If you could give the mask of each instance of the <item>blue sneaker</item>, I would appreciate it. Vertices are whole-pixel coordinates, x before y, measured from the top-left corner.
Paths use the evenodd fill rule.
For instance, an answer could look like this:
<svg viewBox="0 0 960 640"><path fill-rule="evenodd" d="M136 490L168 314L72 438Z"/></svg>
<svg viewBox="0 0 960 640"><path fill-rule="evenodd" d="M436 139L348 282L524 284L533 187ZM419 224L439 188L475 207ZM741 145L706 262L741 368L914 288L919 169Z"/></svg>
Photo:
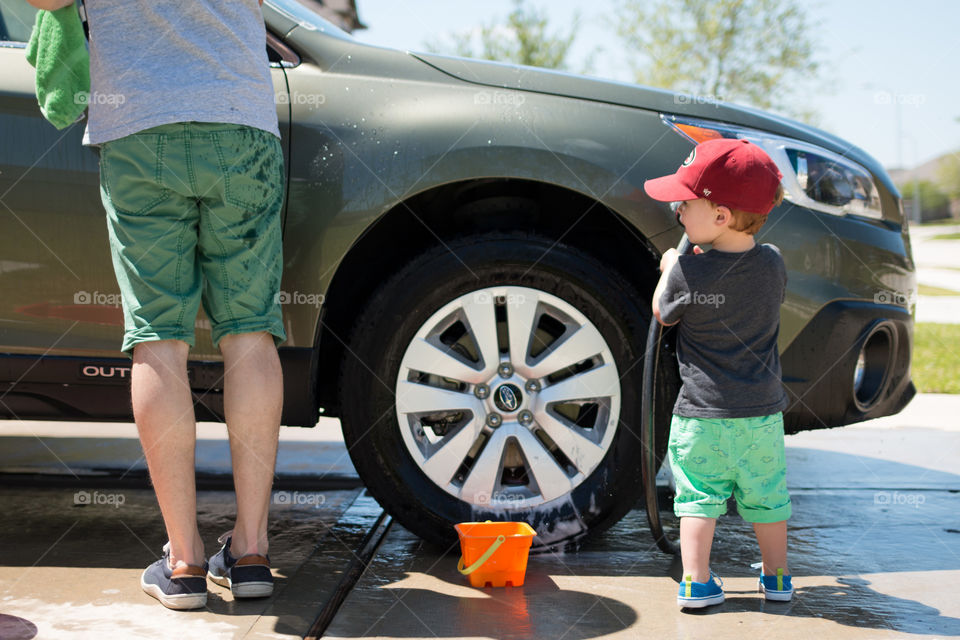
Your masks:
<svg viewBox="0 0 960 640"><path fill-rule="evenodd" d="M235 559L230 553L231 537L229 533L221 536L217 541L224 545L219 552L210 558L207 576L215 583L221 586L228 587L235 598L250 598L271 596L273 589L274 579L270 570L269 556L251 554Z"/></svg>
<svg viewBox="0 0 960 640"><path fill-rule="evenodd" d="M759 581L759 592L764 594L766 600L775 601L790 601L792 597L793 591L792 583L790 575L783 575L783 569L778 567L776 576L766 576L761 573Z"/></svg>
<svg viewBox="0 0 960 640"><path fill-rule="evenodd" d="M700 608L723 603L725 598L722 588L722 580L711 571L709 580L704 583L693 582L690 575L685 576L679 587L677 603L681 608Z"/></svg>
<svg viewBox="0 0 960 640"><path fill-rule="evenodd" d="M207 600L207 592L205 574L207 570L207 563L202 567L190 565L172 570L169 564L169 542L163 546L163 556L144 570L141 577L141 586L144 592L160 601L167 608L178 610L187 610L205 607Z"/></svg>

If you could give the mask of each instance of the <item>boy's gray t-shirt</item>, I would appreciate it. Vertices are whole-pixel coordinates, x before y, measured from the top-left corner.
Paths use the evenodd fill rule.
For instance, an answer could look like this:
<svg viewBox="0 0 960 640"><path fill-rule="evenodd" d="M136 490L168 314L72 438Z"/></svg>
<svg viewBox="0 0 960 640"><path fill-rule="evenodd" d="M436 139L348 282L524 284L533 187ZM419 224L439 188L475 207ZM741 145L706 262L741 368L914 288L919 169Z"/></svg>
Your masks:
<svg viewBox="0 0 960 640"><path fill-rule="evenodd" d="M90 32L91 95L89 101L89 120L84 139L85 144L99 144L164 124L192 121L237 124L258 128L279 136L275 97L266 51L265 28L258 0L191 0L187 2L168 0L85 0Z"/></svg>
<svg viewBox="0 0 960 640"><path fill-rule="evenodd" d="M781 379L781 368L777 342L779 330L780 306L783 301L787 278L785 266L778 248L766 243L739 254L712 250L699 255L682 255L670 273L659 303L661 318L667 325L678 321L677 354L683 383L674 410L675 414L687 417L720 418L737 418L769 415L785 409L788 403Z"/></svg>

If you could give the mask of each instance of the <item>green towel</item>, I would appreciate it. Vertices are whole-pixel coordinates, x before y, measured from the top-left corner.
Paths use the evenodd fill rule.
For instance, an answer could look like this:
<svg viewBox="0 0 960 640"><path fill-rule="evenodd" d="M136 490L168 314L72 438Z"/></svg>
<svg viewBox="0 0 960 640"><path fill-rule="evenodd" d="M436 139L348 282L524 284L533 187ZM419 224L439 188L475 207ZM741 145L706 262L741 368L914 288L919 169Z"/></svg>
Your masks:
<svg viewBox="0 0 960 640"><path fill-rule="evenodd" d="M46 119L58 129L63 129L76 121L87 106L90 88L89 57L84 32L76 7L72 4L54 11L39 10L26 51L28 62L36 68L36 92L41 111Z"/></svg>

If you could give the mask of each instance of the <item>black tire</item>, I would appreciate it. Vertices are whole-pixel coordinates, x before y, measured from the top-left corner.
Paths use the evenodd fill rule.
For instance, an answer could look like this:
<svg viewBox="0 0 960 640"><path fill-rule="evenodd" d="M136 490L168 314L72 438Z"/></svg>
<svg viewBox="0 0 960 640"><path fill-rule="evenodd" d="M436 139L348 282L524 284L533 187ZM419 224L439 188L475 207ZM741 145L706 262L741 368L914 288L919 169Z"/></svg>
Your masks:
<svg viewBox="0 0 960 640"><path fill-rule="evenodd" d="M502 520L527 521L538 533L533 546L555 548L572 544L613 525L633 507L642 493L640 425L641 400L640 395L645 340L650 319L649 302L627 280L585 252L540 236L523 233L491 233L459 239L417 257L382 285L363 310L351 334L341 376L341 420L345 441L358 473L375 499L406 528L427 540L448 545L457 539L452 524L465 521ZM448 493L425 475L404 444L395 408L395 391L402 358L413 336L438 309L465 294L493 285L514 285L541 290L570 304L596 326L613 356L620 379L620 413L613 439L599 465L567 494L532 508L490 508L465 502ZM658 450L666 446L665 433L658 437Z"/></svg>

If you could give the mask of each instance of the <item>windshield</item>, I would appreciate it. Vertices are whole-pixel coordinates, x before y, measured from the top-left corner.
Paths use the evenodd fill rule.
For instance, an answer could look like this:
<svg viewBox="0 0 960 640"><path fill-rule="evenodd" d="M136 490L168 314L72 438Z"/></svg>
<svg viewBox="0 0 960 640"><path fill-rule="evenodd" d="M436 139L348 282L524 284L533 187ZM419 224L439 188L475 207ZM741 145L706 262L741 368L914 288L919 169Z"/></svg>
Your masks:
<svg viewBox="0 0 960 640"><path fill-rule="evenodd" d="M300 28L312 31L317 31L348 40L353 40L352 36L296 0L266 0L266 4L284 16L296 22Z"/></svg>

